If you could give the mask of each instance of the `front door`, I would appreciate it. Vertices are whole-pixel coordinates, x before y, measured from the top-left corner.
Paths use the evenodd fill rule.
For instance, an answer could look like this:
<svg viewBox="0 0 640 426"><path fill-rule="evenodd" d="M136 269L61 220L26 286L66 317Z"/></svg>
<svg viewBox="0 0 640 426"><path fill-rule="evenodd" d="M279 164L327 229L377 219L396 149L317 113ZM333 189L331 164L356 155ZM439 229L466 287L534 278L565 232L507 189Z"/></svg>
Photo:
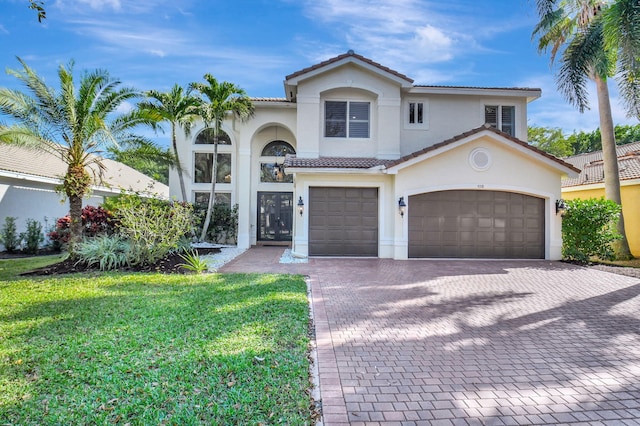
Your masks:
<svg viewBox="0 0 640 426"><path fill-rule="evenodd" d="M258 221L257 240L262 243L271 242L290 242L292 239L293 197L293 192L258 192Z"/></svg>

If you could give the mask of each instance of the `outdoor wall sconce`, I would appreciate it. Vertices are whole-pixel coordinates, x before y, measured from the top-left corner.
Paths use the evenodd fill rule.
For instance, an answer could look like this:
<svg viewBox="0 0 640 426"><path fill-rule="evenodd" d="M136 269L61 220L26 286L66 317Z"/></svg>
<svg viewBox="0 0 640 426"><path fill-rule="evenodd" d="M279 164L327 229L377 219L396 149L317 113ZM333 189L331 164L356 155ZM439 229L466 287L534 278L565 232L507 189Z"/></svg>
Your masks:
<svg viewBox="0 0 640 426"><path fill-rule="evenodd" d="M400 197L398 203L399 214L403 217L405 213L406 204L404 200L404 197Z"/></svg>
<svg viewBox="0 0 640 426"><path fill-rule="evenodd" d="M300 196L298 202L297 201L298 210L301 217L303 215L304 207L304 203L302 197Z"/></svg>
<svg viewBox="0 0 640 426"><path fill-rule="evenodd" d="M567 207L564 200L563 199L559 199L555 201L556 211L556 215L561 214L559 215L563 216L567 209Z"/></svg>

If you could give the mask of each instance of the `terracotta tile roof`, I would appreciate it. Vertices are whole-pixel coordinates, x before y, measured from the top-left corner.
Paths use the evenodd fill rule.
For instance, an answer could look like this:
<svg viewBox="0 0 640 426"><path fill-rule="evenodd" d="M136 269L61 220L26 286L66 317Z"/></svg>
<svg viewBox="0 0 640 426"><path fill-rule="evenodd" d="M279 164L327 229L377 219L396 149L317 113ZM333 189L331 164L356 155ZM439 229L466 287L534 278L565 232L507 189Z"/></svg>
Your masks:
<svg viewBox="0 0 640 426"><path fill-rule="evenodd" d="M443 85L419 85L417 84L413 87L420 88L431 88L454 89L462 89L495 90L501 90L524 91L540 91L540 88L520 87L492 87L470 86Z"/></svg>
<svg viewBox="0 0 640 426"><path fill-rule="evenodd" d="M368 169L379 166L386 166L394 160L383 160L367 157L331 157L309 158L298 158L296 155L288 154L285 159L284 164L285 168L289 167L296 168L331 168L354 169Z"/></svg>
<svg viewBox="0 0 640 426"><path fill-rule="evenodd" d="M356 58L383 71L387 72L407 81L413 84L413 80L405 75L380 64L374 61L349 50L348 52L303 69L293 73L285 77L285 80L289 80L304 74L326 66L334 63L349 57Z"/></svg>
<svg viewBox="0 0 640 426"><path fill-rule="evenodd" d="M367 157L358 157L354 158L344 157L299 158L294 155L287 155L284 164L285 167L299 168L324 168L367 169L381 166L386 169L400 164L468 137L479 133L483 131L489 131L506 138L523 147L552 160L576 172L581 171L572 165L552 155L538 149L526 143L499 130L484 124L483 126L471 130L444 141L407 155L395 160L385 160Z"/></svg>
<svg viewBox="0 0 640 426"><path fill-rule="evenodd" d="M11 146L4 144L0 144L0 172L18 173L24 175L59 180L66 172L67 168L65 163L58 157L52 154ZM106 168L103 177L103 185L111 188L129 190L144 193L155 193L167 199L169 195L169 187L162 184L124 164L106 158L102 160Z"/></svg>
<svg viewBox="0 0 640 426"><path fill-rule="evenodd" d="M577 178L567 179L563 180L562 185L563 188L583 185L603 183L604 179L603 156L602 151L596 151L566 158L565 161L583 170ZM628 144L616 146L618 161L620 180L640 179L640 141Z"/></svg>
<svg viewBox="0 0 640 426"><path fill-rule="evenodd" d="M252 97L249 99L253 102L276 102L291 103L288 99L284 98L272 97Z"/></svg>
<svg viewBox="0 0 640 426"><path fill-rule="evenodd" d="M513 142L523 147L558 163L563 166L573 170L578 173L580 170L572 165L525 142L508 134L488 125L484 125L453 137L444 141L415 152L402 157L392 162L388 167L391 167L413 159L431 151L433 151L468 137L479 133L483 131L489 131L508 139Z"/></svg>

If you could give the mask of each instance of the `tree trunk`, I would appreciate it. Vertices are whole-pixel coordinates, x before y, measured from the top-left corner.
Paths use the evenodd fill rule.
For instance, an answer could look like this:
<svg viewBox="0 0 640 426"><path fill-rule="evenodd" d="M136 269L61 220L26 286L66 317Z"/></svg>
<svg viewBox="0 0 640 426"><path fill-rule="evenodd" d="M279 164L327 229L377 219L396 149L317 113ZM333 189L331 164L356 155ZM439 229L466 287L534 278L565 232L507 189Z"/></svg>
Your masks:
<svg viewBox="0 0 640 426"><path fill-rule="evenodd" d="M179 179L180 186L182 199L181 202L186 202L187 198L185 185L182 166L180 160L177 147L176 132L176 127L175 123L172 123L172 142L174 154L176 162L176 167Z"/></svg>
<svg viewBox="0 0 640 426"><path fill-rule="evenodd" d="M83 230L82 217L82 197L77 195L72 195L66 194L69 200L70 212L70 217L71 221L70 226L70 237L68 243L68 251L70 256L73 257L75 253L78 244L82 239Z"/></svg>
<svg viewBox="0 0 640 426"><path fill-rule="evenodd" d="M595 80L597 92L603 157L604 178L605 190L605 198L613 201L622 206L618 163L613 122L607 80L596 75ZM617 259L630 259L631 255L626 235L624 221L624 216L621 211L619 220L617 224L617 229L622 238L613 245Z"/></svg>
<svg viewBox="0 0 640 426"><path fill-rule="evenodd" d="M200 241L205 241L206 234L212 217L215 200L215 191L217 176L217 166L218 144L218 125L214 129L214 144L213 163L212 168L211 187L211 191L209 199L207 211L203 227L200 238Z"/></svg>

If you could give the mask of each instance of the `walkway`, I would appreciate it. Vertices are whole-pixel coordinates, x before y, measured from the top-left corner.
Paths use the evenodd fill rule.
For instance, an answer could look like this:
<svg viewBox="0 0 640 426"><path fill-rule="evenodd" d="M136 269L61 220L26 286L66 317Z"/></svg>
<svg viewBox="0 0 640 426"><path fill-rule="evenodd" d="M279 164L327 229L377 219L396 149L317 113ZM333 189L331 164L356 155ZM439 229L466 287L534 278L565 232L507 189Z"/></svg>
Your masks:
<svg viewBox="0 0 640 426"><path fill-rule="evenodd" d="M310 276L318 355L324 425L503 424L640 424L640 280L557 262L539 261L395 261L383 259L311 259L309 264L278 264L283 248L264 247L252 249L222 268L223 272L241 271L298 273Z"/></svg>

